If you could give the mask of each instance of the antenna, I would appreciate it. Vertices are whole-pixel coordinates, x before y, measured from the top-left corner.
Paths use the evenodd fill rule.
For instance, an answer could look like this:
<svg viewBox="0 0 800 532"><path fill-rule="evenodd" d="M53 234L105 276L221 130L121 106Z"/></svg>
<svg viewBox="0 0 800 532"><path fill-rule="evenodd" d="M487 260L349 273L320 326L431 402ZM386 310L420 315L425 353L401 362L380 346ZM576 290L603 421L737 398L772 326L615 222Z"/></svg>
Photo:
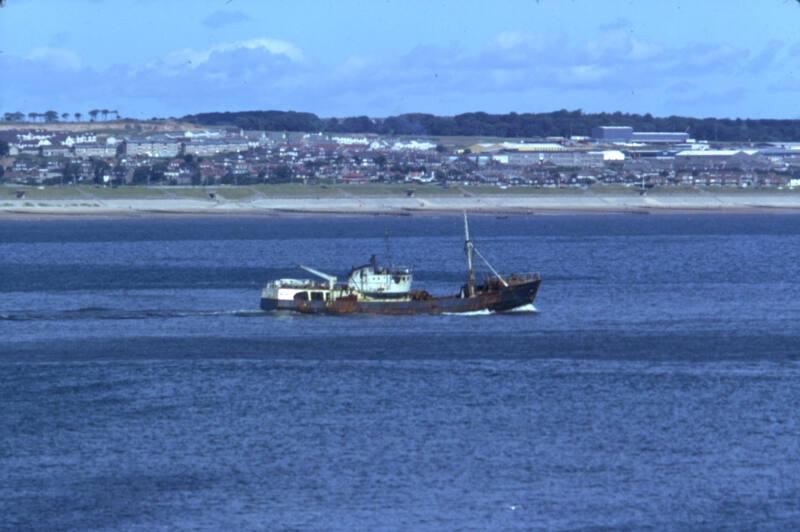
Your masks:
<svg viewBox="0 0 800 532"><path fill-rule="evenodd" d="M388 228L386 228L384 232L384 238L386 262L391 270L393 269L393 263L392 258L390 241Z"/></svg>

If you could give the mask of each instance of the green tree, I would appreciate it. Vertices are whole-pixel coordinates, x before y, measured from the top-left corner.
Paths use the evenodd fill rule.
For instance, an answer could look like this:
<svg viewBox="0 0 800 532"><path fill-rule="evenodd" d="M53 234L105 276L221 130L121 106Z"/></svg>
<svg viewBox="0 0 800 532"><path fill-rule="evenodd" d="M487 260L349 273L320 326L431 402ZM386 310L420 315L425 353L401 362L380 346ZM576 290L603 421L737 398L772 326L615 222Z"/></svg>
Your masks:
<svg viewBox="0 0 800 532"><path fill-rule="evenodd" d="M58 116L59 116L57 112L52 110L49 110L42 114L46 122L50 123L55 122L58 120Z"/></svg>
<svg viewBox="0 0 800 532"><path fill-rule="evenodd" d="M290 167L286 165L280 165L274 172L272 181L275 183L287 183L291 182L292 176L292 171Z"/></svg>
<svg viewBox="0 0 800 532"><path fill-rule="evenodd" d="M151 173L151 168L147 165L136 167L133 173L132 180L132 184L141 185L149 185Z"/></svg>
<svg viewBox="0 0 800 532"><path fill-rule="evenodd" d="M162 182L165 178L165 173L167 169L167 162L158 162L153 165L150 180L152 182Z"/></svg>
<svg viewBox="0 0 800 532"><path fill-rule="evenodd" d="M81 175L81 165L77 163L73 162L68 162L65 166L62 173L63 177L63 181L67 183L76 183Z"/></svg>
<svg viewBox="0 0 800 532"><path fill-rule="evenodd" d="M69 117L70 117L70 113L65 112L63 113L62 113L61 117L63 121L68 121Z"/></svg>
<svg viewBox="0 0 800 532"><path fill-rule="evenodd" d="M96 121L98 114L100 114L100 110L96 109L93 109L89 111L89 114L92 122Z"/></svg>
<svg viewBox="0 0 800 532"><path fill-rule="evenodd" d="M33 112L29 112L27 115L29 119L29 121L34 122L35 122L38 117L39 117L39 113Z"/></svg>
<svg viewBox="0 0 800 532"><path fill-rule="evenodd" d="M121 162L117 161L112 171L113 175L114 182L124 182L124 179L127 173L127 167L122 164Z"/></svg>
<svg viewBox="0 0 800 532"><path fill-rule="evenodd" d="M220 181L222 185L235 185L236 183L236 177L233 173L229 171L223 176L222 177Z"/></svg>
<svg viewBox="0 0 800 532"><path fill-rule="evenodd" d="M73 114L76 122L79 122L82 116L82 113L80 112L76 112Z"/></svg>
<svg viewBox="0 0 800 532"><path fill-rule="evenodd" d="M223 113L207 113L185 116L184 120L203 125L230 125L248 129L261 129L273 131L290 131L401 134L408 135L532 137L590 135L595 126L631 126L635 131L648 132L657 131L686 132L699 139L737 142L750 141L800 141L800 119L750 119L746 120L684 117L677 116L661 117L623 113L585 113L579 109L570 111L563 109L554 112L493 114L479 112L448 116L438 116L421 113L411 113L379 119L360 117L322 119L310 113L271 111L254 111Z"/></svg>
<svg viewBox="0 0 800 532"><path fill-rule="evenodd" d="M97 184L101 185L105 183L104 176L111 174L111 168L109 164L105 161L101 160L93 160L92 162L94 181Z"/></svg>

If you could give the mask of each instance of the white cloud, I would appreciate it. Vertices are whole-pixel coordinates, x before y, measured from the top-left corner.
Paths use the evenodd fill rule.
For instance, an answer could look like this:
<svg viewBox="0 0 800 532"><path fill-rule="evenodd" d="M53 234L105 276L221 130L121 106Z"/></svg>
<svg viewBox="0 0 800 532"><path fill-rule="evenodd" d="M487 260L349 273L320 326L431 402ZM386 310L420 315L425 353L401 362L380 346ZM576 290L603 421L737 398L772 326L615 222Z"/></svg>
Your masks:
<svg viewBox="0 0 800 532"><path fill-rule="evenodd" d="M226 51L230 51L238 49L263 50L276 55L283 55L294 61L300 62L304 60L303 52L293 44L286 41L266 38L257 38L233 43L220 45L211 49L215 52Z"/></svg>
<svg viewBox="0 0 800 532"><path fill-rule="evenodd" d="M251 50L264 51L271 54L283 56L295 62L301 62L305 59L302 50L290 42L276 39L264 38L258 38L247 40L219 44L204 50L196 50L189 48L173 51L167 55L165 62L170 65L185 65L196 67L209 61L213 54L231 52L238 50Z"/></svg>
<svg viewBox="0 0 800 532"><path fill-rule="evenodd" d="M663 51L662 47L654 43L646 41L635 36L627 26L616 26L606 30L596 38L586 43L585 48L588 57L595 61L613 62L628 61L646 61L656 59Z"/></svg>
<svg viewBox="0 0 800 532"><path fill-rule="evenodd" d="M223 10L217 10L212 13L203 19L203 24L207 27L215 29L230 25L250 21L250 17L241 11Z"/></svg>
<svg viewBox="0 0 800 532"><path fill-rule="evenodd" d="M563 83L579 85L589 83L596 83L608 79L613 73L612 69L600 65L592 64L580 64L571 66L561 71L561 79Z"/></svg>
<svg viewBox="0 0 800 532"><path fill-rule="evenodd" d="M82 66L82 62L79 56L74 52L63 48L47 47L39 47L32 50L25 58L31 61L43 63L57 70L79 70Z"/></svg>
<svg viewBox="0 0 800 532"><path fill-rule="evenodd" d="M188 48L171 52L165 59L146 64L118 65L100 72L87 67L73 51L59 48L39 48L22 57L0 53L0 70L14 74L14 83L0 85L0 101L6 111L52 108L69 111L100 107L119 109L122 114L145 116L172 116L208 110L275 109L307 110L329 116L357 114L383 115L411 111L451 113L473 110L526 112L566 108L593 110L704 114L714 97L764 109L766 87L791 71L765 68L762 74L747 81L741 77L756 65L782 65L790 61L790 48L772 43L759 50L742 50L729 46L689 43L674 49L633 37L623 24L606 29L607 41L571 39L562 34L506 32L471 53L460 47L418 47L399 55L363 54L330 66L313 60L291 42L266 37L218 44L202 50ZM710 86L742 87L734 93L705 93Z"/></svg>
<svg viewBox="0 0 800 532"><path fill-rule="evenodd" d="M499 34L494 40L492 44L499 49L504 50L510 50L517 49L521 47L530 48L541 48L544 43L544 36L528 32L512 31L506 31Z"/></svg>

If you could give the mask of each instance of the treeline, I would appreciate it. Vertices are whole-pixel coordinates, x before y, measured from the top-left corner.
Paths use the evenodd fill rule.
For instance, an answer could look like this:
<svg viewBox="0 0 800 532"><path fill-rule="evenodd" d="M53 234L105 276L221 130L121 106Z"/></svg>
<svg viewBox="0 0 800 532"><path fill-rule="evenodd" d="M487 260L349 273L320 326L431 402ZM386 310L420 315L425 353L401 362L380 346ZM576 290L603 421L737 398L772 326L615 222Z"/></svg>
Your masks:
<svg viewBox="0 0 800 532"><path fill-rule="evenodd" d="M341 118L321 118L312 113L288 111L256 111L203 113L185 116L184 120L201 125L214 126L233 126L250 130L340 133L368 133L398 135L533 137L590 135L592 128L599 126L630 126L641 132L665 131L670 132L688 132L693 138L712 141L746 142L771 141L800 141L800 120L780 119L739 119L697 118L677 116L655 117L649 114L605 113L585 113L580 110L571 111L562 110L548 113L527 113L491 114L480 112L446 116L417 113L405 114L383 118L371 118L364 116Z"/></svg>
<svg viewBox="0 0 800 532"><path fill-rule="evenodd" d="M35 122L39 121L47 123L52 123L61 121L66 122L73 118L75 122L80 122L83 115L81 112L70 113L66 112L60 114L52 109L42 113L34 112L22 113L24 112L5 112L1 117L4 122L23 122L27 120L29 122ZM104 120L108 120L108 117L113 115L116 119L120 118L119 112L115 110L101 109L92 109L87 113L91 121L96 121L98 116L102 116Z"/></svg>

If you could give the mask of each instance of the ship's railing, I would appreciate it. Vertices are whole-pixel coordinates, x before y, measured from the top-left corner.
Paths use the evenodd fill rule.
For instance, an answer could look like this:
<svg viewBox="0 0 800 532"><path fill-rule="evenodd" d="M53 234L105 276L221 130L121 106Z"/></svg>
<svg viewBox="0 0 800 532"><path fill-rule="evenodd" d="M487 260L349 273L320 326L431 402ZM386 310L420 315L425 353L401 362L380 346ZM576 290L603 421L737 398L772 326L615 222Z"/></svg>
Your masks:
<svg viewBox="0 0 800 532"><path fill-rule="evenodd" d="M536 281L541 279L538 273L512 273L502 279L496 276L485 277L482 283L476 287L479 289L486 289L497 288L501 286L507 286L508 283L513 285Z"/></svg>
<svg viewBox="0 0 800 532"><path fill-rule="evenodd" d="M327 284L320 281L305 279L297 279L286 278L273 281L268 284L280 288L296 288L301 289L305 288L312 289L327 289Z"/></svg>
<svg viewBox="0 0 800 532"><path fill-rule="evenodd" d="M506 278L510 281L524 282L540 280L541 278L538 273L513 273Z"/></svg>

